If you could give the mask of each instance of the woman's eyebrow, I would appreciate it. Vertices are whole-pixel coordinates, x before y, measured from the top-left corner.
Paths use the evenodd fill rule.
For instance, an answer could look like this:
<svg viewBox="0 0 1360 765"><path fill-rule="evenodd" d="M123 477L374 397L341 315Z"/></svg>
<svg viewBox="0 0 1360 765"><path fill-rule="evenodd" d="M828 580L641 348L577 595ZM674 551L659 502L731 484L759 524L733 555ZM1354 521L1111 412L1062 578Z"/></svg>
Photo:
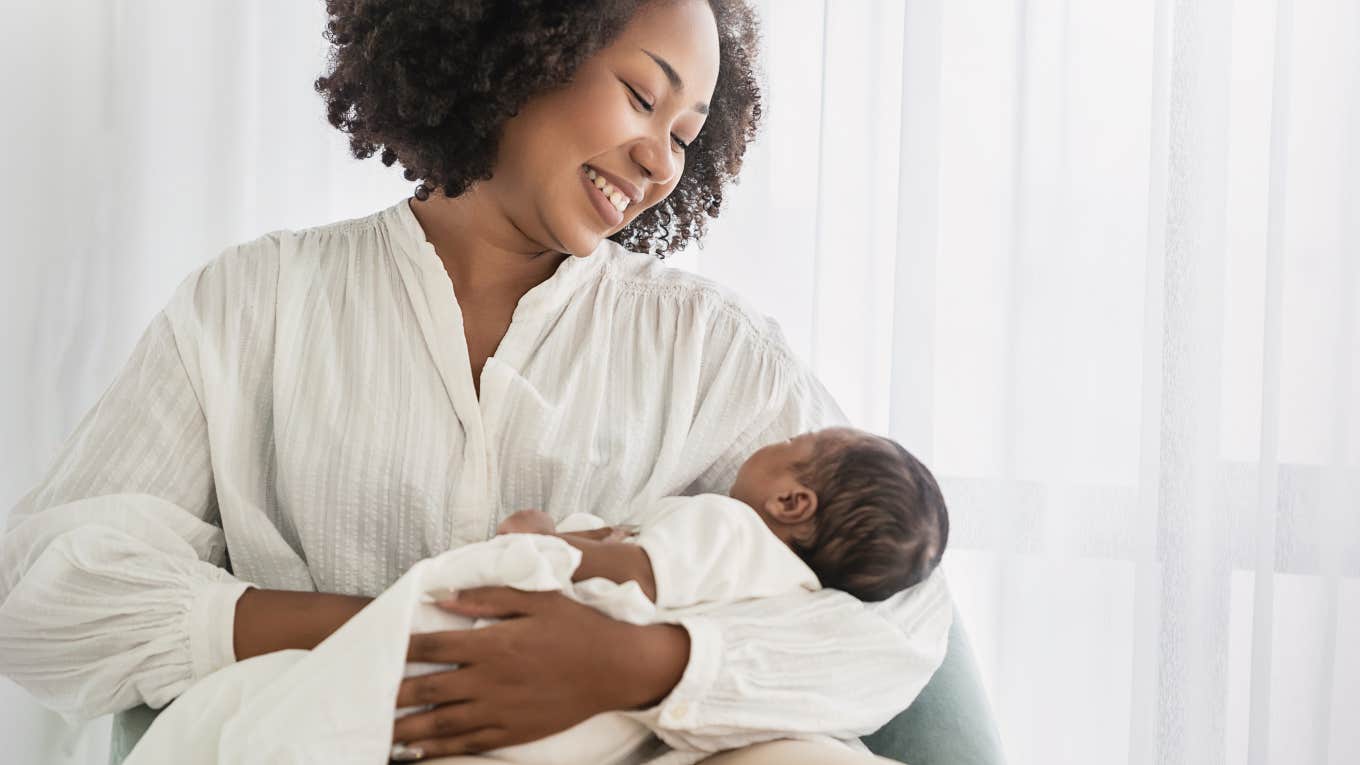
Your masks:
<svg viewBox="0 0 1360 765"><path fill-rule="evenodd" d="M683 82L681 78L671 65L664 59L648 50L639 48L643 52L647 54L661 69L671 85L677 93L683 93ZM701 114L708 114L708 104L701 102L696 102L692 108Z"/></svg>

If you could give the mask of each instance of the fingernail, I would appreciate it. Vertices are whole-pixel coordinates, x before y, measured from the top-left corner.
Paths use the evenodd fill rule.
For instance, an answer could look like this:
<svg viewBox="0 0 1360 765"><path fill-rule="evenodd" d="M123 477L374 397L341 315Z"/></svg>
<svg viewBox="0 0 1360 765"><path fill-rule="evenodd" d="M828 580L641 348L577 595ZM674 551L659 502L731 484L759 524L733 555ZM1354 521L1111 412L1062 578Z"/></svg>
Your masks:
<svg viewBox="0 0 1360 765"><path fill-rule="evenodd" d="M401 743L397 743L392 746L390 754L390 759L396 761L414 761L423 758L423 750L418 747L409 747Z"/></svg>
<svg viewBox="0 0 1360 765"><path fill-rule="evenodd" d="M440 603L456 601L459 593L455 590L441 587L429 590L426 594L430 596L436 603Z"/></svg>

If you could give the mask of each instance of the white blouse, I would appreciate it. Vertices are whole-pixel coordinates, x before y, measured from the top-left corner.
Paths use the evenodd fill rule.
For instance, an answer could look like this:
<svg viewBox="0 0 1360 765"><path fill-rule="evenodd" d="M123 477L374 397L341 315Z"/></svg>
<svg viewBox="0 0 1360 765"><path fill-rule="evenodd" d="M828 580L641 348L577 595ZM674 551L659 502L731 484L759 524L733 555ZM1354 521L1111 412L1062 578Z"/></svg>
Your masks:
<svg viewBox="0 0 1360 765"><path fill-rule="evenodd" d="M145 331L124 368L64 443L46 476L13 507L0 546L0 671L71 722L144 704L162 708L198 679L233 661L234 603L247 586L377 596L418 560L491 535L504 514L539 507L558 519L581 510L618 523L638 504L675 494L726 493L745 457L763 444L846 420L827 392L790 350L776 324L727 289L606 240L589 257L572 257L521 299L499 348L485 361L476 395L453 285L405 199L372 215L297 231L276 231L227 249L188 275ZM875 605L831 589L738 603L679 621L691 637L691 655L681 681L653 711L659 734L707 752L803 732L845 738L871 733L912 701L943 659L953 606L940 572L916 587Z"/></svg>

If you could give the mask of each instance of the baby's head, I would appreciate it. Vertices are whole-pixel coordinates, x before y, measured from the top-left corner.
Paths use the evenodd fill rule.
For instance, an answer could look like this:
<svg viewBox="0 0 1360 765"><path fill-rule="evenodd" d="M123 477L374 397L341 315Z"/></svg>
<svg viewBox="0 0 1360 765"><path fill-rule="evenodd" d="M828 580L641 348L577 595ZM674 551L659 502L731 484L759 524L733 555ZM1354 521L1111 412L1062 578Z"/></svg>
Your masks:
<svg viewBox="0 0 1360 765"><path fill-rule="evenodd" d="M758 449L741 467L729 495L755 508L771 530L808 564L824 586L842 590L866 601L880 601L925 579L940 562L948 537L948 516L940 489L929 470L893 440L850 428L831 428L802 435Z"/></svg>

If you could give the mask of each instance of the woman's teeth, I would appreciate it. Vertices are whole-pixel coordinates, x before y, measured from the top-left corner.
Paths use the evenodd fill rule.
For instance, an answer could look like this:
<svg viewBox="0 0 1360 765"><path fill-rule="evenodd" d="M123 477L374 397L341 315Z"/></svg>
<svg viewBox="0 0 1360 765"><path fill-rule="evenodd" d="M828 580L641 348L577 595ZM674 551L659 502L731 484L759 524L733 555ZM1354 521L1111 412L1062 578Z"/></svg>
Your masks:
<svg viewBox="0 0 1360 765"><path fill-rule="evenodd" d="M617 190L610 184L592 168L586 166L587 175L598 189L600 189L604 195L617 210L622 213L628 206L630 199L626 196Z"/></svg>

